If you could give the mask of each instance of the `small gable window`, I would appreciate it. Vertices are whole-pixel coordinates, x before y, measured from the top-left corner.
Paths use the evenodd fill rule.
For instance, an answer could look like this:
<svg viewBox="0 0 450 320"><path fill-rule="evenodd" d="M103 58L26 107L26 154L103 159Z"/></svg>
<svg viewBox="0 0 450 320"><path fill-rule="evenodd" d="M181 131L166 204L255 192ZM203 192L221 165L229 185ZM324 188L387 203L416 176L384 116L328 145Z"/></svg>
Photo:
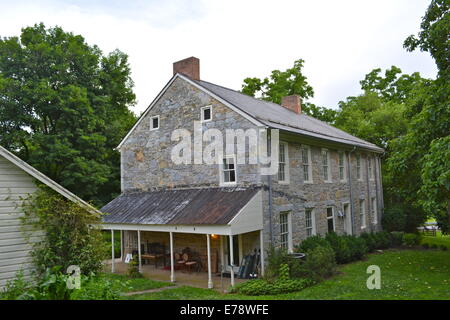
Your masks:
<svg viewBox="0 0 450 320"><path fill-rule="evenodd" d="M236 176L235 157L233 156L227 156L223 158L222 171L222 183L225 184L235 184L236 182Z"/></svg>
<svg viewBox="0 0 450 320"><path fill-rule="evenodd" d="M159 123L160 125L159 120L160 120L159 116L154 116L150 118L150 130L155 130L159 129Z"/></svg>
<svg viewBox="0 0 450 320"><path fill-rule="evenodd" d="M201 121L204 122L211 121L212 119L212 106L201 107Z"/></svg>

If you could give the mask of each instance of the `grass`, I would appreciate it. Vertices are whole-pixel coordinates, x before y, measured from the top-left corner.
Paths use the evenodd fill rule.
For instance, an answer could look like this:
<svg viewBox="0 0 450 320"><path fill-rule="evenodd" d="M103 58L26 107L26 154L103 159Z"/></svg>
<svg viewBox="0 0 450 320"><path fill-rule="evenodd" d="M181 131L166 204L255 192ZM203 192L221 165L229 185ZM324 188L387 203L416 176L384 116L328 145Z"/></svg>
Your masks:
<svg viewBox="0 0 450 320"><path fill-rule="evenodd" d="M434 244L438 246L443 245L450 249L450 237L449 235L445 236L441 234L442 233L438 231L436 235L437 236L423 236L422 241L421 239L421 244L425 244L426 243L430 245Z"/></svg>
<svg viewBox="0 0 450 320"><path fill-rule="evenodd" d="M111 280L117 280L123 282L127 282L127 289L123 292L128 292L141 291L160 288L169 286L174 285L169 282L157 281L145 278L131 278L125 275L120 274L104 273L104 277Z"/></svg>
<svg viewBox="0 0 450 320"><path fill-rule="evenodd" d="M428 300L445 299L450 300L450 251L432 250L388 250L383 253L372 254L365 260L341 266L338 275L319 284L305 289L299 292L275 296L262 296L258 297L235 294L222 294L212 290L187 287L179 287L158 292L133 296L127 298L143 300L172 300L176 299L187 300L247 299L324 299L331 300L336 299L385 300L404 299L415 299ZM369 290L366 286L366 282L369 275L366 271L369 265L378 265L381 270L381 290Z"/></svg>

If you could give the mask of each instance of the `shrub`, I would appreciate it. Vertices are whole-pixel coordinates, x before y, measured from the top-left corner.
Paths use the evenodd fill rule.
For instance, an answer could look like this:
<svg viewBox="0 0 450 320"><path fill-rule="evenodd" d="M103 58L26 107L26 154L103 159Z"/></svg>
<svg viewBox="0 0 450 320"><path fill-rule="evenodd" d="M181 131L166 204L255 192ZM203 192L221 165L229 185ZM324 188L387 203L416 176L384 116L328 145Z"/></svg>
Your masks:
<svg viewBox="0 0 450 320"><path fill-rule="evenodd" d="M438 247L442 250L445 251L449 250L448 249L448 247L446 245L442 244Z"/></svg>
<svg viewBox="0 0 450 320"><path fill-rule="evenodd" d="M386 249L390 247L391 245L391 241L389 233L384 231L380 231L382 232L372 233L372 234L375 241L375 249Z"/></svg>
<svg viewBox="0 0 450 320"><path fill-rule="evenodd" d="M410 246L410 247L413 246L418 245L420 242L420 236L417 234L409 233L407 233L403 235L403 245ZM433 245L432 246L433 248Z"/></svg>
<svg viewBox="0 0 450 320"><path fill-rule="evenodd" d="M301 262L297 259L295 259L288 254L286 250L281 249L277 249L272 246L267 252L267 266L264 278L269 279L275 279L280 276L279 272L282 265L286 264L288 267L289 276L292 278L296 278L300 277L301 272L300 267Z"/></svg>
<svg viewBox="0 0 450 320"><path fill-rule="evenodd" d="M90 226L101 224L101 216L89 208L83 207L64 198L46 186L40 186L39 190L26 199L24 209L23 225L32 226L32 231L27 231L26 236L31 236L34 231L44 232L44 236L42 241L32 243L32 249L31 256L38 276L44 276L48 269L59 268L64 272L71 265L79 266L83 274L87 275L93 272L99 272L102 268L102 262L106 256L106 247L100 229Z"/></svg>
<svg viewBox="0 0 450 320"><path fill-rule="evenodd" d="M132 278L142 278L143 276L141 272L139 270L139 262L137 258L135 257L129 261L127 271L127 275Z"/></svg>
<svg viewBox="0 0 450 320"><path fill-rule="evenodd" d="M313 249L309 250L306 254L306 260L301 264L301 268L303 277L311 279L318 282L333 275L336 271L337 264L336 266L335 254L332 248L328 246L318 246Z"/></svg>
<svg viewBox="0 0 450 320"><path fill-rule="evenodd" d="M428 243L423 243L422 246L424 249L429 249L429 247L430 247Z"/></svg>
<svg viewBox="0 0 450 320"><path fill-rule="evenodd" d="M431 243L430 247L433 249L437 249L438 247L438 245L433 243L432 245Z"/></svg>
<svg viewBox="0 0 450 320"><path fill-rule="evenodd" d="M351 261L360 260L363 258L368 251L368 248L364 239L360 237L353 236L347 235L349 236L343 236L346 238L350 251L351 257Z"/></svg>
<svg viewBox="0 0 450 320"><path fill-rule="evenodd" d="M327 234L325 238L328 242L333 250L335 254L335 258L337 263L339 264L343 264L352 261L352 254L346 237L344 236L340 236L333 232Z"/></svg>
<svg viewBox="0 0 450 320"><path fill-rule="evenodd" d="M365 232L360 235L361 239L363 239L364 240L367 247L368 252L373 252L376 248L376 240L372 233L369 233Z"/></svg>
<svg viewBox="0 0 450 320"><path fill-rule="evenodd" d="M299 291L313 284L313 281L306 279L290 279L284 280L278 279L274 281L270 281L263 279L258 279L254 280L250 280L239 284L235 286L231 291L237 293L254 296L263 295L274 295Z"/></svg>
<svg viewBox="0 0 450 320"><path fill-rule="evenodd" d="M403 244L403 238L404 232L398 231L393 231L389 233L390 235L391 245L394 246L399 246Z"/></svg>
<svg viewBox="0 0 450 320"><path fill-rule="evenodd" d="M30 287L29 281L26 281L22 271L19 271L17 274L15 279L7 281L4 289L0 293L0 300L30 300L34 298L30 293Z"/></svg>
<svg viewBox="0 0 450 320"><path fill-rule="evenodd" d="M127 284L116 280L110 280L103 277L95 276L82 276L80 289L72 290L70 297L71 300L116 300L120 298L120 292L125 288Z"/></svg>
<svg viewBox="0 0 450 320"><path fill-rule="evenodd" d="M305 253L319 246L326 247L330 247L330 245L328 241L324 238L319 235L316 235L309 237L301 242L300 245L295 248L295 251Z"/></svg>

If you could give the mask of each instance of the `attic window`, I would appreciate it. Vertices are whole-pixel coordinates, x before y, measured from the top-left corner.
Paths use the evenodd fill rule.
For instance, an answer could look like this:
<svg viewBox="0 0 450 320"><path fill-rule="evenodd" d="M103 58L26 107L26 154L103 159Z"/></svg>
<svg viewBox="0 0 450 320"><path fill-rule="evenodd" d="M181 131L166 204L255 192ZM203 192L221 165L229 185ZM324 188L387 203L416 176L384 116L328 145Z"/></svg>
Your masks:
<svg viewBox="0 0 450 320"><path fill-rule="evenodd" d="M155 130L159 129L159 116L154 116L150 118L150 130Z"/></svg>
<svg viewBox="0 0 450 320"><path fill-rule="evenodd" d="M204 122L211 121L212 119L212 108L211 106L201 107L201 121Z"/></svg>

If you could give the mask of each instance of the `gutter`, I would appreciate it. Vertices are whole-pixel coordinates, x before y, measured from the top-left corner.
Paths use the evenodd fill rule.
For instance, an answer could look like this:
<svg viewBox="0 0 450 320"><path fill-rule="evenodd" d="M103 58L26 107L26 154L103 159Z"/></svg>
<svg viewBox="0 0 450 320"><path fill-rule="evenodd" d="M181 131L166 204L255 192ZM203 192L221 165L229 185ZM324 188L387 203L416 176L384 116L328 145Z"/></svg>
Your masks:
<svg viewBox="0 0 450 320"><path fill-rule="evenodd" d="M351 161L351 153L352 153L356 150L356 146L354 146L352 150L348 152L348 159L347 163L349 179L349 186L350 204L351 224L352 235L355 233L354 212L353 191L352 188L352 180Z"/></svg>

